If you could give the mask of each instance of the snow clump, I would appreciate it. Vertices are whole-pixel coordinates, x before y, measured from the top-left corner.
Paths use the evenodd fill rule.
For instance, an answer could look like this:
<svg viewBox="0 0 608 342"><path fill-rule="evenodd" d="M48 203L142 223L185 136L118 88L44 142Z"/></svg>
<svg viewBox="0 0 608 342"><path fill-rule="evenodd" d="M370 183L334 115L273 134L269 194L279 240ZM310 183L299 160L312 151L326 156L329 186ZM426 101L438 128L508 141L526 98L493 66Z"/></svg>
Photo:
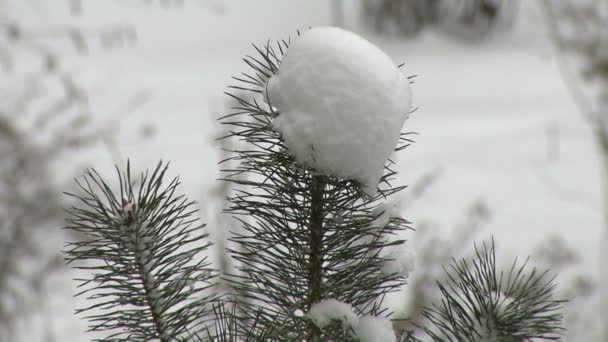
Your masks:
<svg viewBox="0 0 608 342"><path fill-rule="evenodd" d="M355 335L359 340L361 342L396 342L397 340L390 320L384 317L368 316L359 317L358 325L354 329Z"/></svg>
<svg viewBox="0 0 608 342"><path fill-rule="evenodd" d="M358 318L354 311L353 307L349 304L333 299L326 299L318 303L313 304L306 316L311 319L316 326L322 329L329 325L333 319L341 322L343 327L351 327L356 326L358 322Z"/></svg>
<svg viewBox="0 0 608 342"><path fill-rule="evenodd" d="M397 340L390 320L384 317L371 316L369 315L359 317L354 313L354 309L350 304L334 299L326 299L318 303L312 305L306 316L313 321L314 324L321 329L326 327L334 320L339 321L344 329L350 331L360 342L392 342Z"/></svg>
<svg viewBox="0 0 608 342"><path fill-rule="evenodd" d="M408 78L383 51L363 38L351 32L336 27L318 27L306 31L293 41L283 56L277 73L268 80L265 88L264 99L271 107L278 109L279 115L272 123L273 128L283 136L287 148L301 165L313 168L321 173L358 181L367 195L375 196L379 182L384 170L384 164L397 145L404 122L409 116L412 96Z"/></svg>

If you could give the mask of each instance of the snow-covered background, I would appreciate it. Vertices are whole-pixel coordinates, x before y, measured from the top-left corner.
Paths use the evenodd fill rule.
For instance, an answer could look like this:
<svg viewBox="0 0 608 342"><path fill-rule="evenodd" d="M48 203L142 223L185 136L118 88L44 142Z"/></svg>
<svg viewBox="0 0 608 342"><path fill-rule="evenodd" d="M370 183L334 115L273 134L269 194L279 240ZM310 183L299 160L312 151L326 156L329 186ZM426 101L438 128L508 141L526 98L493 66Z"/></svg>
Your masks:
<svg viewBox="0 0 608 342"><path fill-rule="evenodd" d="M594 276L598 274L598 237L602 228L599 168L595 145L589 127L577 110L558 73L553 49L547 36L541 13L532 2L524 1L512 31L480 44L458 42L431 30L414 39L377 36L361 24L355 1L345 7L345 28L355 31L381 47L398 63L404 62L406 73L419 75L413 87L414 105L420 108L405 123L405 130L417 132L416 143L400 154L397 161L401 182L411 183L430 171L440 169L442 174L425 195L407 208L403 215L413 223L430 220L445 228L445 232L462 218L463 211L473 199L482 198L490 208L491 216L478 238L496 237L500 256L507 262L514 256L526 257L552 233L558 233L583 257L578 272ZM136 170L154 166L159 159L170 160L172 173L181 175L182 191L203 205L219 174L217 164L221 156L212 141L218 134L214 119L225 110L226 97L222 94L231 82L230 77L247 69L241 58L252 51L251 43L261 44L294 35L296 30L332 23L329 1L323 0L280 1L276 0L184 1L182 6L163 6L138 0L84 1L83 14L74 18L70 13L67 1L13 0L3 2L3 10L22 24L33 29L76 25L93 30L108 25L129 25L138 33L135 45L108 50L92 45L88 56L78 56L66 43L63 65L90 94L89 103L98 125L118 120L112 128L121 157L129 157ZM86 341L85 323L71 315L78 302L72 298L74 284L66 274L56 277L57 288L47 309L52 315L42 313L37 320L20 327L24 340L38 342L47 326L58 341ZM55 167L57 179L69 178L84 166L93 166L103 174L113 176L115 162L107 146L100 143L93 147L64 157ZM142 93L148 100L129 112L120 110ZM154 132L147 139L142 132ZM566 275L558 279L567 283ZM415 233L410 236L415 245Z"/></svg>

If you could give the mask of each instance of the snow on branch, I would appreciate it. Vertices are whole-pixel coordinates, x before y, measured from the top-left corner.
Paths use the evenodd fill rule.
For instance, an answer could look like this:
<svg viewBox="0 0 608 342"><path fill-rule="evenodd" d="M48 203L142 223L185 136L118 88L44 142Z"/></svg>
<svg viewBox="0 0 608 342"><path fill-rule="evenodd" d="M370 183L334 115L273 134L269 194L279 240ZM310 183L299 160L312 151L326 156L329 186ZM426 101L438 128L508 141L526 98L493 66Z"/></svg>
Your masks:
<svg viewBox="0 0 608 342"><path fill-rule="evenodd" d="M281 113L271 124L281 134L287 147L299 163L314 168L322 173L359 181L364 192L372 198L376 193L377 187L384 170L384 164L399 142L401 130L410 113L412 98L409 79L383 51L363 38L351 32L333 27L317 27L302 33L289 47L282 59L278 71L269 78L264 89L264 99L270 106L278 109Z"/></svg>
<svg viewBox="0 0 608 342"><path fill-rule="evenodd" d="M332 339L341 341L347 336L345 330L331 324L322 330L309 319L293 314L306 312L322 301L331 298L350 304L361 315L388 316L389 312L383 300L387 293L398 291L405 282L404 267L389 267L382 272L383 265L395 261L394 257L383 258L382 249L403 244L398 234L408 229L409 222L399 217L395 210L385 213L383 208L371 212L382 201L405 188L390 184L395 175L389 156L411 142L408 134L399 132L410 112L409 80L390 58L364 39L339 28L312 28L294 39L254 48L257 53L244 59L250 70L235 77L234 94L229 94L236 102L232 112L219 120L230 129L225 138L243 143L231 149L223 179L233 184L234 192L228 199L230 205L225 211L241 222L243 228L230 240L240 248L231 251L239 265L238 274L226 277L246 303L239 308L244 318L240 323L245 330L250 330L251 317L259 311L262 326L275 324L277 317L285 322L285 329L296 339ZM325 33L334 46L320 39Z"/></svg>
<svg viewBox="0 0 608 342"><path fill-rule="evenodd" d="M384 317L366 315L359 317L355 314L354 309L350 304L334 299L326 299L313 305L306 316L313 321L316 326L323 329L330 325L333 320L339 322L343 329L350 332L351 336L357 339L361 342L373 342L377 341L390 342L397 342L396 337L390 320Z"/></svg>

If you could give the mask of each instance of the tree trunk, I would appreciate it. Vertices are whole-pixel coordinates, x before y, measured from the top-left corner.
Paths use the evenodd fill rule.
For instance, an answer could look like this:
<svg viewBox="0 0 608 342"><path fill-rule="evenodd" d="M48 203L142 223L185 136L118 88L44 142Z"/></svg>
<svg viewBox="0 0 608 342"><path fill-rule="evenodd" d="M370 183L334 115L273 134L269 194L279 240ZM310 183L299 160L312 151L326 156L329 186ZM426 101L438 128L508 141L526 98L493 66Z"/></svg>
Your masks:
<svg viewBox="0 0 608 342"><path fill-rule="evenodd" d="M309 229L309 246L310 250L309 259L309 272L308 276L309 296L308 301L309 307L322 300L322 292L321 288L323 272L322 268L323 264L323 237L324 231L323 222L324 214L323 210L324 204L324 200L325 176L316 175L312 177L311 192ZM312 342L319 341L321 336L321 330L311 322L309 325L309 329L307 341Z"/></svg>

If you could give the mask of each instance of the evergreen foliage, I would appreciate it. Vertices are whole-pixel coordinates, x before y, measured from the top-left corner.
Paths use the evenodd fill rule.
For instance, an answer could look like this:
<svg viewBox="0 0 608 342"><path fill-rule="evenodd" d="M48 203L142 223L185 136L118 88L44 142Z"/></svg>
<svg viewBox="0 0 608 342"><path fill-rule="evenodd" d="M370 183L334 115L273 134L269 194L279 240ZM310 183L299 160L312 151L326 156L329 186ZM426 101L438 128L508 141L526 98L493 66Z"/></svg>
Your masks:
<svg viewBox="0 0 608 342"><path fill-rule="evenodd" d="M276 108L269 107L248 96L238 97L232 94L239 103L236 112L221 119L224 124L231 126L231 133L225 138L237 138L248 143L243 148L232 151L239 166L225 171L225 180L235 183L235 195L228 199L231 205L226 211L241 218L243 232L232 239L242 248L231 252L239 262L242 275L230 278L241 296L253 299L241 309L246 313L263 309L261 326L272 325L278 316L286 324L285 328L296 339L343 339L345 335L339 329L323 333L305 318L293 315L296 310L307 312L312 304L326 298L338 299L354 306L359 314L385 314L381 299L386 293L398 290L406 279L398 275L384 275L380 270L384 261L380 254L385 247L402 244L403 240L386 238L407 229L407 221L395 217L387 226L377 227L371 211L380 200L405 188L393 187L389 182L396 173L390 168L391 160L385 165L386 172L382 179L384 186L375 198L363 198L357 182L320 174L314 170L299 166L285 146L281 136L270 127L271 120L280 114ZM256 48L259 56L244 59L253 71L236 79L241 83L232 88L262 94L266 80L278 70L281 55L288 46L288 42L281 42L274 48L269 44L262 48ZM400 147L410 142L403 134ZM243 174L247 177L231 178Z"/></svg>
<svg viewBox="0 0 608 342"><path fill-rule="evenodd" d="M520 265L515 261L507 273L497 270L494 241L488 246L485 242L482 248L476 248L475 258L471 260L462 259L458 261L454 259L452 264L445 268L448 280L438 285L443 297L440 304L435 304L424 313L435 329L426 328L427 333L436 341L531 341L538 338L548 341L560 341L563 331L561 324L563 320L562 310L564 301L552 299L555 288L554 279L548 276L548 271L540 272L534 268L527 272L527 261Z"/></svg>
<svg viewBox="0 0 608 342"><path fill-rule="evenodd" d="M210 286L213 273L202 253L209 245L205 242L206 234L202 234L202 226L193 217L192 203L183 196L175 193L180 181L176 178L164 186L163 181L168 165L160 163L151 174L143 173L138 184L133 183L129 165L125 173L119 173L120 192L115 194L107 183L93 170L87 171L83 181L78 183L84 195L72 195L80 200L82 206L70 208L67 228L85 234L86 240L69 243L66 251L68 263L79 261L76 268L92 272L90 278L78 279L84 289L77 295L88 295L87 299L95 300L95 304L76 311L80 313L88 312L91 331L111 330L107 338L113 341L147 341L154 339L169 341L198 331L205 315L205 304L212 299L203 292Z"/></svg>
<svg viewBox="0 0 608 342"><path fill-rule="evenodd" d="M144 173L136 184L132 181L130 167L119 175L120 191L116 195L95 170L88 171L80 185L83 195L74 195L81 203L69 210L68 228L90 237L84 241L70 243L66 252L68 261L91 275L80 280L83 291L93 303L78 312L88 312L92 330L107 330L107 340L128 341L358 341L355 331L336 322L322 328L314 324L308 313L312 305L326 299L334 299L354 307L354 315L390 317L391 313L383 301L386 295L406 285L405 275L386 272L382 265L391 261L387 251L403 247L402 233L410 228L406 220L383 211L383 202L406 187L391 185L396 174L388 159L378 193L374 198L365 197L356 181L326 175L298 164L286 148L283 139L270 125L281 111L260 101L267 80L278 70L283 53L290 45L284 40L274 46L255 47L257 55L244 58L251 71L236 78L239 95L229 94L238 103L233 113L220 118L231 132L221 139L236 139L243 143L230 150L233 167L224 170L223 181L232 183L234 190L225 213L235 217L243 226L230 237L236 247L225 250L234 260L237 269L219 279L204 257L209 244L202 225L192 218L191 202L175 193L179 182L176 178L164 186L167 166L159 163L152 173ZM482 341L526 341L538 336L559 340L561 316L558 312L561 302L552 300L553 283L535 271L525 272L524 267L513 267L504 277L496 268L493 245L477 254L472 266L463 261L447 268L449 282L438 284L443 296L442 302L425 313L431 325L419 328L435 341ZM220 281L226 281L235 292L215 296L209 287ZM397 333L400 341L419 341L410 330ZM396 150L401 152L410 142L403 132ZM503 293L510 298L507 305Z"/></svg>

